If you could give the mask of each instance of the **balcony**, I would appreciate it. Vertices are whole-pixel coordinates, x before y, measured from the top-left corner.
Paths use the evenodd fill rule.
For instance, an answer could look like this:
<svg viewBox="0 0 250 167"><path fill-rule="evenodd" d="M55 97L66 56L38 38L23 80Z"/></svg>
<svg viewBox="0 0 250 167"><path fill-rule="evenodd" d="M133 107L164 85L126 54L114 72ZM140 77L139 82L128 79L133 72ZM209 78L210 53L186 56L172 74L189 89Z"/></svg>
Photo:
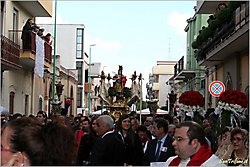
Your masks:
<svg viewBox="0 0 250 167"><path fill-rule="evenodd" d="M30 36L29 40L23 41L19 38L21 38L21 32L20 30L16 31L10 30L9 32L9 36L11 37L15 37L17 38L12 38L19 43L22 49L21 48L20 60L22 65L26 68L34 68L35 64L36 56L36 38L41 38L38 36L33 32L29 32L29 36ZM52 59L52 46L50 45L46 42L44 42L44 67L49 68L51 67ZM17 35L14 35L15 34Z"/></svg>
<svg viewBox="0 0 250 167"><path fill-rule="evenodd" d="M17 0L19 1L14 1L17 3L25 10L29 12L32 15L30 16L37 17L51 17L52 15L52 11L53 1L36 0L28 1L21 1Z"/></svg>
<svg viewBox="0 0 250 167"><path fill-rule="evenodd" d="M219 64L226 59L232 55L238 52L241 52L245 50L248 50L249 42L249 4L248 2L240 5L234 12L232 18L214 31L212 36L211 36L203 42L201 46L195 51L195 56L197 61L199 65L208 66L213 66Z"/></svg>
<svg viewBox="0 0 250 167"><path fill-rule="evenodd" d="M15 69L16 70L23 68L22 67L20 64L20 46L11 40L6 37L2 35L1 36L1 69L4 70L11 70Z"/></svg>
<svg viewBox="0 0 250 167"><path fill-rule="evenodd" d="M174 67L174 80L179 80L183 81L187 82L186 81L191 79L195 77L195 72L194 70L184 69L184 55L177 63Z"/></svg>
<svg viewBox="0 0 250 167"><path fill-rule="evenodd" d="M220 3L226 3L229 1L214 1L200 0L202 1L198 0L197 2L196 13L199 14L208 14L215 13L216 11L216 9Z"/></svg>

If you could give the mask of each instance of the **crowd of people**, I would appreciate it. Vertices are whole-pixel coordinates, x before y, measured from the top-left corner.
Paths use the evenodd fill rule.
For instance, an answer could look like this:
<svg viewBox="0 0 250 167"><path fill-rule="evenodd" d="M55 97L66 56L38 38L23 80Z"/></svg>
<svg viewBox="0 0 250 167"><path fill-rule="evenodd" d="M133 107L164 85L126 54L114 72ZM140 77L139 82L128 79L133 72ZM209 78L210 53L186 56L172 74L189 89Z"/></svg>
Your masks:
<svg viewBox="0 0 250 167"><path fill-rule="evenodd" d="M1 165L6 166L30 166L37 165L41 166L60 165L64 166L68 165L93 166L148 166L153 162L164 162L165 166L249 166L248 157L249 152L248 147L248 131L244 129L227 127L225 129L219 137L214 139L209 136L206 129L208 128L210 123L205 118L202 125L192 121L186 121L180 122L178 118L167 115L153 118L152 116L143 117L143 121L142 125L139 124L138 115L134 114L123 114L117 121L107 114L96 116L84 116L78 113L77 117L61 115L48 118L45 112L39 111L35 117L31 115L27 117L20 114L15 114L8 120L2 120L1 137Z"/></svg>
<svg viewBox="0 0 250 167"><path fill-rule="evenodd" d="M23 27L22 31L21 38L23 42L23 48L24 52L26 50L30 50L31 48L31 33L37 34L40 37L50 45L52 45L52 37L50 33L45 34L47 35L42 34L44 33L44 28L40 28L40 27L36 25L37 24L33 22L33 19L29 18L26 22L24 26Z"/></svg>

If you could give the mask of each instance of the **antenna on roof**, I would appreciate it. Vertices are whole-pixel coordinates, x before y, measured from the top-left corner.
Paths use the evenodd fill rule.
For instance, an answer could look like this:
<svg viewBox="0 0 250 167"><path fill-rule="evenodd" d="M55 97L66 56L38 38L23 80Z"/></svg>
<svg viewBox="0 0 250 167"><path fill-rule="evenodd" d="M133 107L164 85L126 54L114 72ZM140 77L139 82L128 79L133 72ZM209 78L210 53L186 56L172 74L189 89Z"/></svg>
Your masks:
<svg viewBox="0 0 250 167"><path fill-rule="evenodd" d="M169 53L169 57L170 55L170 45L171 37L169 37L169 47L168 49Z"/></svg>

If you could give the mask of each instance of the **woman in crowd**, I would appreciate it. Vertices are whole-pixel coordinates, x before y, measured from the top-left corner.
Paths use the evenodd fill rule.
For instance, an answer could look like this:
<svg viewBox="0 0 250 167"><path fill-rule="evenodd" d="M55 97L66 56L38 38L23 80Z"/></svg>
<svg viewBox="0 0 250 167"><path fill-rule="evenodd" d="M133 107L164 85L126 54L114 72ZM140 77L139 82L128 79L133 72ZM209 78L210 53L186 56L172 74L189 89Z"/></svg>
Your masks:
<svg viewBox="0 0 250 167"><path fill-rule="evenodd" d="M224 127L226 128L222 131L222 135L218 137L218 146L217 150L215 154L216 155L221 159L224 159L230 155L231 155L231 154L233 150L233 146L230 140L230 138L231 128L229 127Z"/></svg>
<svg viewBox="0 0 250 167"><path fill-rule="evenodd" d="M235 128L231 131L231 140L233 147L233 151L230 157L229 159L228 157L228 166L249 166L249 160L248 139L248 133L245 129Z"/></svg>
<svg viewBox="0 0 250 167"><path fill-rule="evenodd" d="M39 121L40 121L42 125L45 125L47 120L47 116L46 112L42 111L38 111L37 116L36 116Z"/></svg>
<svg viewBox="0 0 250 167"><path fill-rule="evenodd" d="M55 119L51 122L46 125L42 126L40 122L37 119L24 117L9 122L2 127L1 140L1 165L4 166L56 166L60 165L61 166L72 165L76 164L75 158L77 154L77 145L72 131L68 125L61 121Z"/></svg>
<svg viewBox="0 0 250 167"><path fill-rule="evenodd" d="M143 161L144 154L141 141L140 140L137 134L134 133L131 127L131 124L129 115L125 114L123 115L121 115L117 123L117 131L120 136L124 142L124 143L126 147L126 155L125 159L126 165L142 165Z"/></svg>

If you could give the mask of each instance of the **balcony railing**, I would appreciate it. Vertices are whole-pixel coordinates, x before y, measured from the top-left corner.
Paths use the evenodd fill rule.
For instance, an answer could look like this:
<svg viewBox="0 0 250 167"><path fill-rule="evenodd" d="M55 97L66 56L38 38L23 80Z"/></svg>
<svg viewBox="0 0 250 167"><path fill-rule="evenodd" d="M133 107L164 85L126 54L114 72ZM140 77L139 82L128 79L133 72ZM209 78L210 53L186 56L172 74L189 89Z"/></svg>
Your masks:
<svg viewBox="0 0 250 167"><path fill-rule="evenodd" d="M50 63L52 63L52 49L51 45L46 42L44 44L45 61L46 61Z"/></svg>
<svg viewBox="0 0 250 167"><path fill-rule="evenodd" d="M8 62L8 64L11 64L20 68L21 67L20 64L20 46L11 40L6 37L2 35L1 36L1 61L4 62Z"/></svg>
<svg viewBox="0 0 250 167"><path fill-rule="evenodd" d="M28 32L28 34L24 34L27 36L26 40L22 40L21 37L21 30L9 30L9 37L14 41L21 46L21 50L24 52L25 51L29 51L33 54L36 54L36 38L40 38L41 37L37 36L35 32ZM52 61L52 46L45 41L44 42L44 51L45 61L49 62L50 64Z"/></svg>
<svg viewBox="0 0 250 167"><path fill-rule="evenodd" d="M184 55L177 63L174 67L174 77L178 75L184 68Z"/></svg>
<svg viewBox="0 0 250 167"><path fill-rule="evenodd" d="M212 36L202 43L202 45L200 49L195 50L195 55L197 62L204 61L202 60L206 59L206 53L207 53L216 46L218 45L229 37L237 31L239 31L244 25L248 23L249 19L249 4L248 2L245 4L243 4L234 11L232 19L228 22L227 22L222 26L221 27L216 29Z"/></svg>

